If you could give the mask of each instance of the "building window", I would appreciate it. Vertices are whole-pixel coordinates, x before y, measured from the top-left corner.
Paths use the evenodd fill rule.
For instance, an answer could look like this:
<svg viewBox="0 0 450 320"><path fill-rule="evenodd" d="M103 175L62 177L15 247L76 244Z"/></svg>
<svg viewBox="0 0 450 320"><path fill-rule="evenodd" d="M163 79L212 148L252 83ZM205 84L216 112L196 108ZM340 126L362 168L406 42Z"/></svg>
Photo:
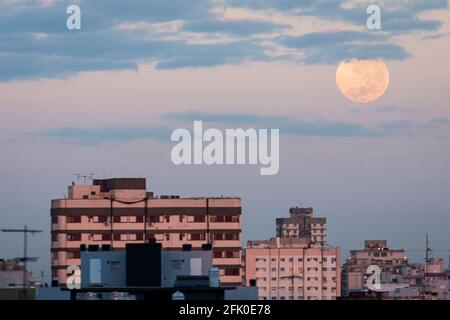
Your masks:
<svg viewBox="0 0 450 320"><path fill-rule="evenodd" d="M194 241L198 241L205 240L205 234L203 233L195 233L197 234L192 234L190 235L190 239Z"/></svg>
<svg viewBox="0 0 450 320"><path fill-rule="evenodd" d="M113 235L113 240L116 241L120 241L121 239L121 234L116 233L114 234Z"/></svg>
<svg viewBox="0 0 450 320"><path fill-rule="evenodd" d="M111 241L111 234L102 234L102 240L105 241Z"/></svg>
<svg viewBox="0 0 450 320"><path fill-rule="evenodd" d="M194 216L194 223L201 223L205 222L205 216Z"/></svg>
<svg viewBox="0 0 450 320"><path fill-rule="evenodd" d="M212 234L213 241L214 240L223 240L223 234L221 233L216 233Z"/></svg>
<svg viewBox="0 0 450 320"><path fill-rule="evenodd" d="M144 221L144 216L136 216L136 218L135 222L138 223L143 223Z"/></svg>
<svg viewBox="0 0 450 320"><path fill-rule="evenodd" d="M69 216L66 218L66 222L69 223L81 223L81 216Z"/></svg>
<svg viewBox="0 0 450 320"><path fill-rule="evenodd" d="M144 234L140 233L136 234L136 240L139 241L143 241L144 239Z"/></svg>
<svg viewBox="0 0 450 320"><path fill-rule="evenodd" d="M119 216L114 216L113 218L113 222L116 223L120 223L121 221L121 217Z"/></svg>
<svg viewBox="0 0 450 320"><path fill-rule="evenodd" d="M149 216L148 218L148 222L151 223L156 223L160 221L160 220L159 216Z"/></svg>
<svg viewBox="0 0 450 320"><path fill-rule="evenodd" d="M52 216L51 219L52 223L54 224L58 223L58 216Z"/></svg>
<svg viewBox="0 0 450 320"><path fill-rule="evenodd" d="M168 223L170 222L170 217L171 216L167 215L165 217L165 222Z"/></svg>
<svg viewBox="0 0 450 320"><path fill-rule="evenodd" d="M229 269L225 269L225 275L228 276L239 276L240 272L239 268L231 268Z"/></svg>
<svg viewBox="0 0 450 320"><path fill-rule="evenodd" d="M165 236L165 240L168 241L170 240L170 233L166 233Z"/></svg>
<svg viewBox="0 0 450 320"><path fill-rule="evenodd" d="M78 251L71 251L66 253L66 258L69 259L80 259L80 252Z"/></svg>
<svg viewBox="0 0 450 320"><path fill-rule="evenodd" d="M211 222L223 222L225 221L225 217L223 215L220 215L216 216L212 216L211 218Z"/></svg>
<svg viewBox="0 0 450 320"><path fill-rule="evenodd" d="M137 217L135 216L129 216L129 222L131 223L135 223L137 219Z"/></svg>
<svg viewBox="0 0 450 320"><path fill-rule="evenodd" d="M67 234L67 241L81 241L81 234L77 233L79 234Z"/></svg>
<svg viewBox="0 0 450 320"><path fill-rule="evenodd" d="M98 222L101 223L107 223L108 221L108 216L99 216L98 218Z"/></svg>
<svg viewBox="0 0 450 320"><path fill-rule="evenodd" d="M57 234L53 234L51 235L52 241L58 241L58 237Z"/></svg>
<svg viewBox="0 0 450 320"><path fill-rule="evenodd" d="M225 240L239 240L239 235L236 233L226 233L225 236Z"/></svg>
<svg viewBox="0 0 450 320"><path fill-rule="evenodd" d="M213 253L213 257L216 258L223 258L223 252L221 251L214 251Z"/></svg>

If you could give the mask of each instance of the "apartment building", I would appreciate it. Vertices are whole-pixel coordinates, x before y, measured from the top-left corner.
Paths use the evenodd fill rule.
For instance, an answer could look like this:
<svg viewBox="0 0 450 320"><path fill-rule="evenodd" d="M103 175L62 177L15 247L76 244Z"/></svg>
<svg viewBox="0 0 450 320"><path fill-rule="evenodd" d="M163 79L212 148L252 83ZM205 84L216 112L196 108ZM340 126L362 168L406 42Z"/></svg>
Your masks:
<svg viewBox="0 0 450 320"><path fill-rule="evenodd" d="M94 179L92 185L77 185L73 183L68 188L68 197L51 201L51 250L52 280L64 285L67 277L66 270L69 265L80 265L80 247L92 244L106 247L112 250L124 250L127 243L143 243L153 238L167 250L180 250L184 244L190 244L193 250L201 250L203 244L210 243L213 248L213 264L220 269L221 281L223 285L240 285L242 281L241 274L241 201L238 197L198 198L182 198L178 196L155 196L146 190L146 180L141 178Z"/></svg>
<svg viewBox="0 0 450 320"><path fill-rule="evenodd" d="M347 259L343 266L342 285L344 297L348 295L353 291L358 291L366 289L367 273L367 268L371 265L375 265L381 268L381 284L398 284L405 283L403 272L408 265L408 260L403 249L392 249L388 248L386 240L365 240L364 248L360 250L350 250L351 255Z"/></svg>
<svg viewBox="0 0 450 320"><path fill-rule="evenodd" d="M333 300L340 296L341 289L340 248L310 247L307 238L283 238L277 237L269 240L257 241L248 241L245 253L246 284L250 286L250 281L256 280L260 300Z"/></svg>
<svg viewBox="0 0 450 320"><path fill-rule="evenodd" d="M290 238L306 238L310 239L310 247L321 247L325 245L326 241L326 218L320 217L313 217L313 208L307 208L293 207L289 209L290 217L286 218L276 218L276 233L277 237Z"/></svg>
<svg viewBox="0 0 450 320"><path fill-rule="evenodd" d="M417 287L420 292L434 298L443 300L450 299L450 295L448 298L448 290L449 286L448 283L449 277L444 266L444 259L431 257L426 263L417 263L411 264L406 268L404 270L403 275L411 287Z"/></svg>

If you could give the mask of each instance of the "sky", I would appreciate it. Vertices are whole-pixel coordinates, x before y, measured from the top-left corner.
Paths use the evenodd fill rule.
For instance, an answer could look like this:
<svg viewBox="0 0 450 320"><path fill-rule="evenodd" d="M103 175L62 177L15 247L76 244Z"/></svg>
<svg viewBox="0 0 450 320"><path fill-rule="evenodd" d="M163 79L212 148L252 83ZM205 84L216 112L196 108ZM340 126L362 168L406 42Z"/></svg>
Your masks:
<svg viewBox="0 0 450 320"><path fill-rule="evenodd" d="M450 253L450 166L450 75L450 18L448 0L321 1L205 0L133 0L127 1L93 0L2 0L0 4L0 182L0 228L17 228L25 225L44 230L30 240L30 254L40 258L31 269L38 276L42 269L47 280L50 273L50 199L63 197L77 173L94 173L96 177L146 177L148 189L158 194L178 194L182 196L240 196L243 208L243 241L269 238L275 234L275 218L287 216L290 206L313 206L315 215L327 217L329 245L341 247L345 258L349 250L361 248L365 239L387 239L390 247L404 248L412 261L421 261L424 255L425 233L429 233L435 256L447 257ZM208 128L280 128L280 170L276 176L260 176L258 166L246 165L225 166L187 165L176 166L172 163L170 133L177 128L193 129L193 120L202 120ZM381 58L389 68L390 84L384 95L373 103L357 104L343 97L335 86L336 67L344 60ZM0 257L9 258L22 255L22 236L0 233ZM81 30L67 30L66 7L75 3L81 7ZM367 5L375 3L381 6L381 30L367 30Z"/></svg>

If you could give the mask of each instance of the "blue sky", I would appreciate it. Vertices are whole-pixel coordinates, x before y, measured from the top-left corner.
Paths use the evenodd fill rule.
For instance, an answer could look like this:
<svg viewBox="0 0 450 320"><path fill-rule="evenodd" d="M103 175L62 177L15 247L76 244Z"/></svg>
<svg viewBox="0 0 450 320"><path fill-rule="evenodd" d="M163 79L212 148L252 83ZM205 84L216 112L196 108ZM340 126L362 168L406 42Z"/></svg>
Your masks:
<svg viewBox="0 0 450 320"><path fill-rule="evenodd" d="M72 0L7 0L0 3L0 172L0 199L4 209L0 215L0 226L18 227L24 224L45 230L31 244L31 253L40 257L32 271L49 273L49 199L62 197L77 172L94 173L96 177L147 177L149 189L158 194L179 194L183 196L239 195L243 201L243 240L268 238L274 234L276 217L287 216L289 207L297 205L313 206L317 215L328 217L329 244L341 246L345 257L349 250L361 247L365 238L385 238L395 247L417 250L424 247L424 233L429 231L432 247L449 250L450 200L450 150L448 146L450 130L450 19L448 1L436 0L411 1L379 0L382 11L382 30L370 31L365 27L367 0L333 1L196 0L150 1ZM280 173L272 177L260 177L255 166L174 166L170 160L170 134L174 128L192 129L193 120L203 120L204 127L231 128L280 128ZM335 71L340 61L354 58L382 58L390 69L390 84L385 94L376 102L360 105L345 99L336 88ZM0 234L0 258L21 255L21 239ZM82 30L66 30L66 6L79 3L82 11ZM410 251L409 256L416 261L422 259L421 251Z"/></svg>

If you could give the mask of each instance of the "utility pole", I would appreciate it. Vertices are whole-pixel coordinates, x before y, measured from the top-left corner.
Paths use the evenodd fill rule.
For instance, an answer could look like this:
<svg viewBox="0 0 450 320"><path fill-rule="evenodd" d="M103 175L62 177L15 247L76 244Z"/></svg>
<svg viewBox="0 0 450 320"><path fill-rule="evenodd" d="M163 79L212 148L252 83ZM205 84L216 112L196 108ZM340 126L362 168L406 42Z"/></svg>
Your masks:
<svg viewBox="0 0 450 320"><path fill-rule="evenodd" d="M27 262L30 261L36 261L37 259L38 258L27 257L28 245L27 243L28 239L27 237L29 233L33 235L36 233L39 233L43 231L41 230L29 229L28 228L26 224L23 229L0 229L1 232L10 233L23 233L24 237L23 250L24 250L23 255L23 257L17 259L22 262L23 262L23 286L24 292L27 285L26 277L27 271Z"/></svg>

